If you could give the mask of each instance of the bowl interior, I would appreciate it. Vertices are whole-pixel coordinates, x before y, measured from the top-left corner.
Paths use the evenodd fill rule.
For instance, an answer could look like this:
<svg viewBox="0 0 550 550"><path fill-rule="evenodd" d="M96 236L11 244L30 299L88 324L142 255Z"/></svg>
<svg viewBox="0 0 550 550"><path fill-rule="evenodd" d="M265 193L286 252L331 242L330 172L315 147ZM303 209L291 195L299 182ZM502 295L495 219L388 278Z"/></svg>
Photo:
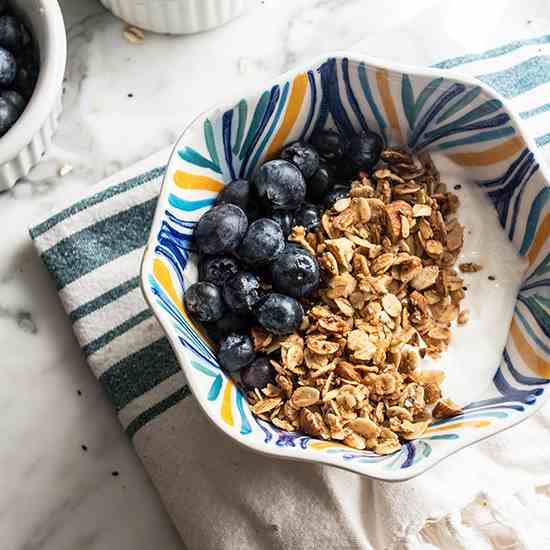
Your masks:
<svg viewBox="0 0 550 550"><path fill-rule="evenodd" d="M167 334L195 396L213 422L235 439L254 449L278 456L331 464L381 479L400 480L417 475L453 452L527 418L541 405L546 385L550 380L549 342L550 272L550 210L548 203L550 188L533 142L522 133L519 122L497 95L479 82L435 70L388 67L374 61L343 55L320 60L282 77L265 90L218 107L200 116L187 128L174 149L167 171L142 269L142 286L146 297ZM521 280L508 297L500 332L492 340L493 366L485 370L475 392L463 394L464 411L460 416L436 422L422 438L408 443L397 453L383 457L295 433L285 432L252 416L240 390L219 367L212 349L201 330L187 316L181 302L184 289L197 279L191 234L196 221L212 204L224 184L238 177L250 177L261 163L274 156L284 145L298 139L306 140L318 128L336 127L346 137L368 127L381 135L387 144L402 146L415 152L428 151L440 157L489 201L514 258L521 264ZM471 340L464 345L473 349Z"/></svg>

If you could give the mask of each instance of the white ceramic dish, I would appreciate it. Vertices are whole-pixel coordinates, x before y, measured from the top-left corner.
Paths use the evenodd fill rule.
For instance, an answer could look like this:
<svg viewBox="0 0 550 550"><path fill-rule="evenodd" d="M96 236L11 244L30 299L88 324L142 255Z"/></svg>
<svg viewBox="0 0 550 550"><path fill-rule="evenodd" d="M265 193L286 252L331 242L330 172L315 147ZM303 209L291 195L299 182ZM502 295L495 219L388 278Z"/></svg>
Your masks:
<svg viewBox="0 0 550 550"><path fill-rule="evenodd" d="M356 54L337 53L292 71L245 97L231 99L199 116L185 129L170 158L142 266L141 282L144 295L167 335L196 399L210 420L238 443L271 456L333 465L381 480L400 481L420 474L458 450L519 423L535 413L549 395L550 363L547 304L550 297L550 189L548 173L532 139L523 130L521 120L509 109L505 100L482 82L448 71L390 64ZM232 179L251 176L259 164L293 140L308 138L314 129L335 126L346 136L368 126L381 134L387 143L439 153L460 167L462 180L486 193L496 211L500 230L526 264L516 302L511 292L508 318L496 317L503 325L493 368L478 369L484 377L475 384L463 384L463 413L457 417L436 421L421 438L408 443L391 456L379 456L301 434L285 432L254 417L236 384L219 367L214 353L197 327L189 320L182 305L183 290L198 279L192 245L192 230L197 220L214 203L216 194ZM467 342L474 361L486 358L475 351L480 348L475 334ZM521 449L521 435L518 431L518 453Z"/></svg>
<svg viewBox="0 0 550 550"><path fill-rule="evenodd" d="M102 4L115 15L128 23L144 29L159 33L180 34L191 34L215 28L224 24L238 16L245 8L246 0L101 0Z"/></svg>
<svg viewBox="0 0 550 550"><path fill-rule="evenodd" d="M24 16L38 45L40 52L40 73L32 96L25 110L15 124L0 140L0 190L8 189L28 173L33 166L38 163L49 146L57 128L61 107L62 84L65 69L67 44L63 18L57 0L15 0L15 6Z"/></svg>

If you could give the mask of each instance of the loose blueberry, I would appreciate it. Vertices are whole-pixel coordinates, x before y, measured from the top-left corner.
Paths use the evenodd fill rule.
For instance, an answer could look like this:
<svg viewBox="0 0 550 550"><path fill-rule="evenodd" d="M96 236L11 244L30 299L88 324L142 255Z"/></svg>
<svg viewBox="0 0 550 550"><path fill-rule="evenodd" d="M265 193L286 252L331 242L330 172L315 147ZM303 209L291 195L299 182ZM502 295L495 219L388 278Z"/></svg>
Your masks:
<svg viewBox="0 0 550 550"><path fill-rule="evenodd" d="M259 265L266 264L272 261L281 253L284 248L285 242L281 226L276 222L268 218L261 218L250 225L238 249L238 256L245 262L250 265Z"/></svg>
<svg viewBox="0 0 550 550"><path fill-rule="evenodd" d="M255 356L252 342L247 334L231 333L221 339L218 354L218 360L221 366L229 371L236 371L248 365L254 360Z"/></svg>
<svg viewBox="0 0 550 550"><path fill-rule="evenodd" d="M334 187L334 189L326 195L324 202L325 208L331 208L337 200L347 197L349 195L351 187L344 185L339 185Z"/></svg>
<svg viewBox="0 0 550 550"><path fill-rule="evenodd" d="M15 59L13 55L7 50L1 47L0 48L0 86L6 88L10 86L14 81L16 76L17 71L17 67Z"/></svg>
<svg viewBox="0 0 550 550"><path fill-rule="evenodd" d="M241 381L247 390L253 390L257 388L261 389L266 387L270 383L275 383L275 371L268 358L266 357L258 357L249 365L240 370Z"/></svg>
<svg viewBox="0 0 550 550"><path fill-rule="evenodd" d="M19 93L14 90L5 90L0 92L0 97L4 99L9 103L11 103L13 107L17 110L19 114L22 113L26 105L26 101Z"/></svg>
<svg viewBox="0 0 550 550"><path fill-rule="evenodd" d="M258 197L265 207L274 211L281 210L292 210L298 208L304 200L306 188L304 177L298 168L291 163L284 160L273 160L267 162L261 166L255 175L253 181Z"/></svg>
<svg viewBox="0 0 550 550"><path fill-rule="evenodd" d="M5 98L0 97L0 137L7 133L17 120L20 114L13 104L4 99Z"/></svg>
<svg viewBox="0 0 550 550"><path fill-rule="evenodd" d="M327 193L331 191L336 182L333 168L324 161L321 161L318 169L312 177L307 181L307 188L306 199L311 202L319 204L322 203Z"/></svg>
<svg viewBox="0 0 550 550"><path fill-rule="evenodd" d="M255 309L256 317L260 324L267 330L272 333L282 335L291 333L301 325L304 314L303 309L299 302L292 297L276 293L270 293L260 300Z"/></svg>
<svg viewBox="0 0 550 550"><path fill-rule="evenodd" d="M260 296L260 284L257 278L252 273L246 272L240 272L225 282L223 289L223 296L228 307L234 312L241 315L245 315L251 313Z"/></svg>
<svg viewBox="0 0 550 550"><path fill-rule="evenodd" d="M371 131L367 130L351 138L347 144L345 153L346 157L357 171L362 170L369 171L375 166L379 159L383 148L383 141L379 135Z"/></svg>
<svg viewBox="0 0 550 550"><path fill-rule="evenodd" d="M344 144L338 132L334 130L325 130L314 133L311 137L311 143L321 157L330 162L334 162L339 160L343 157L344 151Z"/></svg>
<svg viewBox="0 0 550 550"><path fill-rule="evenodd" d="M296 245L287 245L284 251L272 266L272 280L274 289L280 292L296 298L304 297L309 294L319 286L320 278L319 267L317 261L314 256L301 247Z"/></svg>
<svg viewBox="0 0 550 550"><path fill-rule="evenodd" d="M4 15L0 17L0 46L14 53L23 45L23 39L22 26L16 17L11 15Z"/></svg>
<svg viewBox="0 0 550 550"><path fill-rule="evenodd" d="M313 204L309 203L304 203L300 209L296 211L294 218L294 225L304 227L308 231L312 230L320 225L320 211L319 207Z"/></svg>
<svg viewBox="0 0 550 550"><path fill-rule="evenodd" d="M201 217L196 226L194 234L196 243L199 250L202 254L221 255L226 254L236 250L245 234L248 226L248 221L242 209L235 205L231 204L223 204L212 208Z"/></svg>
<svg viewBox="0 0 550 550"><path fill-rule="evenodd" d="M216 285L206 282L198 282L193 284L185 291L184 300L185 307L189 314L199 321L206 322L217 321L222 317L225 309L221 291Z"/></svg>
<svg viewBox="0 0 550 550"><path fill-rule="evenodd" d="M306 179L310 178L317 170L319 166L319 155L311 146L300 142L295 142L284 148L281 153L281 158L295 165Z"/></svg>
<svg viewBox="0 0 550 550"><path fill-rule="evenodd" d="M248 205L249 199L250 186L248 181L243 179L237 179L227 184L217 196L217 203L220 204L226 203L227 204L234 204L246 211Z"/></svg>
<svg viewBox="0 0 550 550"><path fill-rule="evenodd" d="M199 276L200 280L209 282L222 287L227 280L237 274L239 270L239 266L238 262L235 258L227 256L214 256L212 257L206 257L202 259L199 265Z"/></svg>
<svg viewBox="0 0 550 550"><path fill-rule="evenodd" d="M270 218L279 224L282 230L284 237L287 238L292 230L293 224L293 213L288 211L278 211L271 214Z"/></svg>

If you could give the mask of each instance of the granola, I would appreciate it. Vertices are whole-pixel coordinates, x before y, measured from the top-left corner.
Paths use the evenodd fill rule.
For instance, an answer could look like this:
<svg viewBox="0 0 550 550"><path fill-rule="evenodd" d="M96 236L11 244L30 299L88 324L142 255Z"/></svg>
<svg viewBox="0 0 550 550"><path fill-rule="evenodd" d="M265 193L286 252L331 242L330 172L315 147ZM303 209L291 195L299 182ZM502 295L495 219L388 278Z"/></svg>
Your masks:
<svg viewBox="0 0 550 550"><path fill-rule="evenodd" d="M403 442L423 436L432 419L460 415L460 407L442 396L443 371L421 370L418 365L422 356L439 357L448 347L453 323L462 324L468 322L468 311L460 308L465 295L463 281L455 266L463 245L464 229L457 220L458 198L446 188L429 157L425 155L418 159L401 150L387 149L380 155L385 165L370 177L363 173L353 182L349 196L338 200L321 215L321 226L310 232L299 226L293 227L289 240L300 244L316 256L322 273L322 281L318 291L303 302L306 314L300 329L290 336L272 338L263 329L254 333L254 348L272 352L272 363L277 373L274 386L246 393L253 413L285 430L299 430L314 437L341 442L356 449L367 449L379 454L389 454L399 449ZM481 267L471 263L460 265L460 272L475 272Z"/></svg>

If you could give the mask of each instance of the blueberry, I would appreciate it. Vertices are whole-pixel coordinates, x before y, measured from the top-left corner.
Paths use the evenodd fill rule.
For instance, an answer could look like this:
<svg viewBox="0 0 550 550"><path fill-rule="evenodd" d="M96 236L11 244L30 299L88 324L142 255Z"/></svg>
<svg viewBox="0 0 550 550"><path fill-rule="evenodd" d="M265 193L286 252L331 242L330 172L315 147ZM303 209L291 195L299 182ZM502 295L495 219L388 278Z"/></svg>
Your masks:
<svg viewBox="0 0 550 550"><path fill-rule="evenodd" d="M7 133L8 130L14 125L18 118L20 114L13 104L0 97L0 137Z"/></svg>
<svg viewBox="0 0 550 550"><path fill-rule="evenodd" d="M304 203L300 209L296 211L294 218L294 225L304 227L308 231L312 230L320 225L320 211L319 207L313 204L309 203Z"/></svg>
<svg viewBox="0 0 550 550"><path fill-rule="evenodd" d="M199 321L204 322L217 321L222 317L225 309L221 291L216 285L206 282L197 282L188 287L184 296L184 302L187 312Z"/></svg>
<svg viewBox="0 0 550 550"><path fill-rule="evenodd" d="M235 275L239 270L239 264L236 259L228 256L214 256L212 257L206 257L202 259L199 265L199 279L202 281L206 281L212 283L221 287L227 280Z"/></svg>
<svg viewBox="0 0 550 550"><path fill-rule="evenodd" d="M224 283L223 292L223 296L228 307L234 312L241 315L245 315L251 313L260 296L260 284L256 276L251 273L241 271Z"/></svg>
<svg viewBox="0 0 550 550"><path fill-rule="evenodd" d="M282 230L284 238L287 238L292 230L293 224L293 213L288 211L276 211L271 214L270 218L279 224Z"/></svg>
<svg viewBox="0 0 550 550"><path fill-rule="evenodd" d="M321 157L330 162L334 162L339 160L343 157L344 151L344 143L338 132L334 130L324 130L316 132L312 135L310 141Z"/></svg>
<svg viewBox="0 0 550 550"><path fill-rule="evenodd" d="M272 160L262 165L255 175L253 181L258 197L265 207L275 211L278 210L292 210L298 208L304 200L306 187L304 178L298 168L291 163L284 160Z"/></svg>
<svg viewBox="0 0 550 550"><path fill-rule="evenodd" d="M218 361L222 367L230 371L235 371L240 369L251 363L255 357L252 341L247 334L231 333L221 339L218 354Z"/></svg>
<svg viewBox="0 0 550 550"><path fill-rule="evenodd" d="M265 329L272 333L282 335L291 333L301 325L304 314L303 309L299 302L292 297L276 293L270 293L260 300L255 309L256 318Z"/></svg>
<svg viewBox="0 0 550 550"><path fill-rule="evenodd" d="M294 142L284 148L281 152L281 158L295 165L300 171L305 179L310 178L317 170L319 166L319 154L310 145L299 142Z"/></svg>
<svg viewBox="0 0 550 550"><path fill-rule="evenodd" d="M276 222L268 218L260 218L250 225L238 249L238 256L245 262L250 265L259 265L266 264L272 261L281 253L284 248L285 242L281 226Z"/></svg>
<svg viewBox="0 0 550 550"><path fill-rule="evenodd" d="M22 26L16 17L11 15L4 15L0 17L0 46L14 53L23 45L23 39Z"/></svg>
<svg viewBox="0 0 550 550"><path fill-rule="evenodd" d="M314 256L301 247L293 244L287 246L276 262L272 266L272 279L274 289L280 292L296 298L304 297L309 294L319 286L320 278L319 267L317 261Z"/></svg>
<svg viewBox="0 0 550 550"><path fill-rule="evenodd" d="M227 184L217 197L217 203L220 204L226 203L230 204L234 204L240 207L241 209L246 210L249 200L250 185L248 181L243 179L237 179Z"/></svg>
<svg viewBox="0 0 550 550"><path fill-rule="evenodd" d="M367 130L351 138L347 144L345 153L346 157L356 170L370 171L377 163L383 148L383 141L379 135L371 131Z"/></svg>
<svg viewBox="0 0 550 550"><path fill-rule="evenodd" d="M261 208L257 201L249 200L247 209L245 210L248 220L249 224L264 216Z"/></svg>
<svg viewBox="0 0 550 550"><path fill-rule="evenodd" d="M17 70L17 65L15 59L11 53L7 50L1 47L0 48L0 87L9 87L14 81L16 76Z"/></svg>
<svg viewBox="0 0 550 550"><path fill-rule="evenodd" d="M322 203L327 193L331 191L336 182L333 168L327 163L325 161L321 161L318 169L312 177L307 181L307 188L306 199L311 202L319 204Z"/></svg>
<svg viewBox="0 0 550 550"><path fill-rule="evenodd" d="M336 185L333 190L326 195L324 202L325 208L332 208L332 207L336 201L349 195L352 186L346 185Z"/></svg>
<svg viewBox="0 0 550 550"><path fill-rule="evenodd" d="M222 318L215 322L203 323L203 324L207 330L208 334L213 341L218 342L227 335L232 332L247 333L253 320L249 317L240 316L231 312L227 312Z"/></svg>
<svg viewBox="0 0 550 550"><path fill-rule="evenodd" d="M242 383L247 390L252 390L256 388L260 389L264 388L270 383L275 383L275 371L268 358L266 357L258 357L249 365L240 370L240 374Z"/></svg>
<svg viewBox="0 0 550 550"><path fill-rule="evenodd" d="M225 336L231 332L246 333L250 327L252 321L251 317L243 316L230 312L216 322L216 329L221 336Z"/></svg>
<svg viewBox="0 0 550 550"><path fill-rule="evenodd" d="M221 255L226 254L236 250L245 234L248 226L248 221L242 209L235 205L229 204L222 204L214 207L208 211L201 217L196 226L194 233L196 243L199 250L202 254Z"/></svg>
<svg viewBox="0 0 550 550"><path fill-rule="evenodd" d="M19 93L14 90L5 90L0 92L0 97L7 101L9 103L17 110L19 114L22 113L26 106L26 101Z"/></svg>
<svg viewBox="0 0 550 550"><path fill-rule="evenodd" d="M15 86L18 92L28 99L31 97L39 74L39 65L33 49L29 47L16 57L17 65L17 74L15 80Z"/></svg>

